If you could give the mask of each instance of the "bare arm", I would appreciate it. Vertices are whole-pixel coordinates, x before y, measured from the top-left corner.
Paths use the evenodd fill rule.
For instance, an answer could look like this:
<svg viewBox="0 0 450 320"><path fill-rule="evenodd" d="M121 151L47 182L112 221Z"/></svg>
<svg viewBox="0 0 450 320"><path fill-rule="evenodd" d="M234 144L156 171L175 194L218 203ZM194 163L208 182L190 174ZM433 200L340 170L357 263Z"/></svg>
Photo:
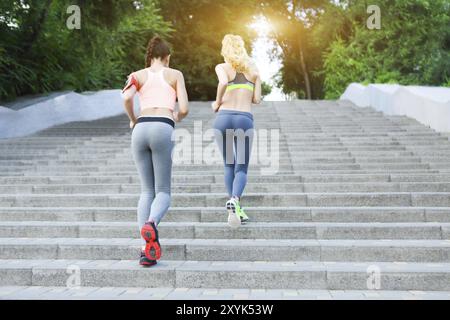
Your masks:
<svg viewBox="0 0 450 320"><path fill-rule="evenodd" d="M189 104L187 91L186 89L184 77L182 73L178 71L177 76L177 80L176 89L178 102L179 106L179 110L175 118L178 122L185 118L188 115L189 111L188 104Z"/></svg>
<svg viewBox="0 0 450 320"><path fill-rule="evenodd" d="M136 117L134 114L134 97L137 92L137 79L132 75L130 75L130 76L125 87L122 92L122 97L124 101L124 107L127 114L130 120L130 127L133 128L136 122Z"/></svg>
<svg viewBox="0 0 450 320"><path fill-rule="evenodd" d="M129 96L125 98L124 99L124 107L127 114L131 122L136 122L136 117L134 114L134 103L133 99L134 95L133 96ZM135 89L129 89L126 91L135 91Z"/></svg>
<svg viewBox="0 0 450 320"><path fill-rule="evenodd" d="M252 103L256 104L260 104L261 102L261 96L262 88L261 90L262 85L261 83L261 79L258 73L255 83L255 88L253 96Z"/></svg>
<svg viewBox="0 0 450 320"><path fill-rule="evenodd" d="M225 94L228 82L228 77L225 70L224 70L222 66L218 65L215 69L219 82L217 90L216 100L213 104L213 109L216 113L217 112L221 105L224 94Z"/></svg>

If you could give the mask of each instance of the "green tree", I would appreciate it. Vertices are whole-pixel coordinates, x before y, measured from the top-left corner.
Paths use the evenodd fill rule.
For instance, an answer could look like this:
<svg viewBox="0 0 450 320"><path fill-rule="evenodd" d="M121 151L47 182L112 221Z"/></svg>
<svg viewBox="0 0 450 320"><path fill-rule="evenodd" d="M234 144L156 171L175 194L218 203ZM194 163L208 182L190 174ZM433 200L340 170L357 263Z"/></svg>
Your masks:
<svg viewBox="0 0 450 320"><path fill-rule="evenodd" d="M190 100L213 100L216 94L217 80L214 70L215 65L222 62L221 51L221 42L224 35L230 33L239 34L246 40L247 48L250 52L251 39L255 36L247 26L252 20L252 16L256 11L254 1L229 0L221 2L216 0L178 0L176 1L160 1L163 16L166 20L171 22L175 31L170 39L173 49L171 61L172 66L182 71L186 80Z"/></svg>
<svg viewBox="0 0 450 320"><path fill-rule="evenodd" d="M326 51L324 67L326 98L338 98L350 82L383 83L390 83L443 86L448 81L450 74L450 3L446 0L427 1L423 0L379 0L372 2L381 8L382 18L382 25L381 30L369 30L363 23L353 23L350 35L345 39L340 38ZM350 3L348 21L358 21L357 17L365 14L365 7L360 5L354 5Z"/></svg>
<svg viewBox="0 0 450 320"><path fill-rule="evenodd" d="M14 0L0 2L0 99L11 99L19 95L57 90L72 89L79 91L120 88L127 74L143 67L145 50L148 39L156 33L168 39L172 46L172 66L184 72L191 100L210 100L215 97L217 81L213 66L223 61L220 53L222 37L228 33L240 34L246 41L250 52L251 41L257 36L248 26L254 17L263 13L274 26L272 37L281 48L282 67L277 78L285 93L295 92L299 98L337 98L350 82L371 82L431 85L448 85L450 81L450 2L446 0L374 0L369 3L380 6L382 14L382 30L369 30L366 26L368 1L358 0L254 0L244 1L232 0L221 2L214 0L140 0ZM72 4L80 5L82 15L81 31L66 29L67 7Z"/></svg>
<svg viewBox="0 0 450 320"><path fill-rule="evenodd" d="M281 59L283 66L280 72L279 83L285 93L295 92L299 98L337 98L350 82L372 82L431 85L446 85L449 80L450 27L449 22L450 2L446 0L429 1L425 0L375 0L370 2L358 0L293 1L285 0L262 1L261 11L272 23L274 27L273 37L282 49ZM370 30L365 26L368 18L367 8L369 4L380 6L382 15L382 30Z"/></svg>
<svg viewBox="0 0 450 320"><path fill-rule="evenodd" d="M330 5L328 0L271 0L262 2L260 8L261 12L265 15L273 26L272 35L282 50L282 54L281 58L283 65L281 71L281 82L284 93L296 92L298 97L304 97L311 99L320 95L321 88L316 85L315 76L315 71L321 60L313 43L314 39L311 35L311 30L317 21L323 13L325 8Z"/></svg>
<svg viewBox="0 0 450 320"><path fill-rule="evenodd" d="M272 92L272 87L269 83L265 82L262 82L262 96L264 97L268 95Z"/></svg>
<svg viewBox="0 0 450 320"><path fill-rule="evenodd" d="M11 99L20 95L46 92L53 90L74 89L79 91L119 88L130 71L143 67L145 47L149 38L154 34L168 35L171 30L169 24L163 20L153 0L142 0L138 10L132 0L80 0L76 1L64 0L18 0L0 3L0 99ZM67 7L73 4L79 5L81 9L81 30L70 30L66 27Z"/></svg>

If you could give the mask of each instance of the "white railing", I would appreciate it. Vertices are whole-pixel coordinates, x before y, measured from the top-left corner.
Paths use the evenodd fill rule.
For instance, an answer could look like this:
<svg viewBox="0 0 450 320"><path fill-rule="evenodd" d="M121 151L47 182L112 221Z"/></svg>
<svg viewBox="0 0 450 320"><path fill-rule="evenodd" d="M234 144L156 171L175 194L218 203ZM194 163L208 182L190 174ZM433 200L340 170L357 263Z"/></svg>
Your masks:
<svg viewBox="0 0 450 320"><path fill-rule="evenodd" d="M25 136L48 128L66 123L80 121L90 121L119 115L124 113L124 109L122 105L122 100L120 94L121 90L106 90L90 94L79 94L72 92L46 100L16 111L4 107L0 107L0 138L8 138Z"/></svg>
<svg viewBox="0 0 450 320"><path fill-rule="evenodd" d="M377 84L373 84L366 86L360 84L354 83L349 86L341 97L341 100L346 100L351 102L360 107L371 107L388 115L403 115L413 118L439 132L450 132L450 88L438 87L403 86L397 85Z"/></svg>

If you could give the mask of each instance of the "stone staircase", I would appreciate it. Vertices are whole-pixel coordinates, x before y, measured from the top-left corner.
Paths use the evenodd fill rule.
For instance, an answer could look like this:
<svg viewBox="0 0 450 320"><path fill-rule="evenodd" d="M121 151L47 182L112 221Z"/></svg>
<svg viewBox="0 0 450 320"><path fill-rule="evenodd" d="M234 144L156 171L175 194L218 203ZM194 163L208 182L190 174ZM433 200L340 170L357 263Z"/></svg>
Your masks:
<svg viewBox="0 0 450 320"><path fill-rule="evenodd" d="M135 212L139 193L139 182L130 150L130 132L126 117L122 116L91 122L73 123L49 129L33 136L0 141L0 287L72 287L73 275L79 275L81 287L249 289L321 290L450 291L450 143L448 135L438 133L407 117L388 117L369 108L358 108L346 102L297 102L267 103L254 109L257 129L279 129L279 168L276 174L262 175L264 155L255 151L243 205L253 221L234 231L226 225L225 200L222 165L182 164L174 166L172 208L159 228L164 257L157 266L149 269L141 268L137 261L140 244ZM195 136L195 127L202 121L203 130L210 128L213 118L208 103L192 103L190 116L177 128L186 128ZM192 151L212 142L201 140L192 144Z"/></svg>

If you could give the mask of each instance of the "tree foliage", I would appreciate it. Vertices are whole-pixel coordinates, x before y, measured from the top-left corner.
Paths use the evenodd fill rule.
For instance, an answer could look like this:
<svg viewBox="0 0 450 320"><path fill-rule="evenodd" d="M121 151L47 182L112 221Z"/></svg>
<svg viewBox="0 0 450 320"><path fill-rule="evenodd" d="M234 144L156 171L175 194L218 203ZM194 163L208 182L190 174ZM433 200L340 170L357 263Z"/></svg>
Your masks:
<svg viewBox="0 0 450 320"><path fill-rule="evenodd" d="M335 0L315 1L271 0L263 2L262 11L272 21L274 28L274 37L282 49L281 59L283 66L281 70L280 83L285 93L295 92L300 99L307 96L307 86L305 80L309 78L312 98L338 98L351 82L392 83L426 85L448 85L450 76L450 2L446 0L375 0L370 2L359 0ZM370 15L367 11L368 4L380 6L381 12L381 30L368 30L366 23ZM304 61L304 68L302 64L302 54Z"/></svg>
<svg viewBox="0 0 450 320"><path fill-rule="evenodd" d="M80 0L76 1L64 0L17 0L6 2L2 1L0 5L0 99L11 99L17 96L56 90L74 89L79 91L94 90L119 87L123 84L124 78L132 69L143 68L145 47L149 37L155 33L166 35L171 31L169 24L164 21L152 0L139 1L142 5L138 11L132 1L118 0ZM81 30L69 30L66 25L68 5L77 4L81 9Z"/></svg>
<svg viewBox="0 0 450 320"><path fill-rule="evenodd" d="M252 20L252 16L255 12L256 1L229 0L225 1L209 0L198 0L194 1L188 0L166 1L161 0L160 4L164 18L171 23L175 31L170 39L173 49L171 61L172 66L183 71L187 84L190 100L211 100L215 99L217 84L217 79L214 69L216 65L223 62L221 55L221 42L225 34L232 33L241 35L246 41L247 48L250 53L251 38L255 36L247 26Z"/></svg>
<svg viewBox="0 0 450 320"><path fill-rule="evenodd" d="M419 0L379 0L375 2L381 7L382 19L382 25L380 30L370 30L360 23L353 23L351 33L346 39L339 37L324 54L324 86L326 98L338 98L350 82L383 83L397 83L407 85L432 85L436 86L445 85L450 77L450 3L446 0L435 0L431 1ZM349 24L364 13L365 8L359 5L349 8L349 15L345 23Z"/></svg>
<svg viewBox="0 0 450 320"><path fill-rule="evenodd" d="M302 0L229 0L225 1L207 0L13 0L0 2L0 100L11 99L17 96L59 90L96 90L121 87L126 76L132 71L144 67L145 49L148 39L156 33L168 39L172 46L172 66L184 72L191 100L211 100L215 98L217 81L213 66L223 61L220 53L222 37L228 33L240 34L246 41L249 50L256 33L248 27L254 17L263 14L273 25L272 39L280 46L282 67L276 79L286 94L295 93L300 98L338 98L350 82L370 82L450 86L450 0L444 0ZM70 30L66 27L67 7L74 4L81 8L81 30ZM381 7L381 30L369 30L366 25L368 17L367 8L369 4ZM265 85L265 92L271 89Z"/></svg>
<svg viewBox="0 0 450 320"><path fill-rule="evenodd" d="M317 49L313 44L314 38L310 36L311 30L315 25L316 21L320 16L325 7L330 2L326 0L271 0L261 2L260 9L262 13L269 19L273 27L273 37L277 42L281 49L281 57L283 64L280 80L285 93L289 93L294 90L299 97L313 98L318 95L319 88L315 87L314 73L317 63L320 62L317 58Z"/></svg>

